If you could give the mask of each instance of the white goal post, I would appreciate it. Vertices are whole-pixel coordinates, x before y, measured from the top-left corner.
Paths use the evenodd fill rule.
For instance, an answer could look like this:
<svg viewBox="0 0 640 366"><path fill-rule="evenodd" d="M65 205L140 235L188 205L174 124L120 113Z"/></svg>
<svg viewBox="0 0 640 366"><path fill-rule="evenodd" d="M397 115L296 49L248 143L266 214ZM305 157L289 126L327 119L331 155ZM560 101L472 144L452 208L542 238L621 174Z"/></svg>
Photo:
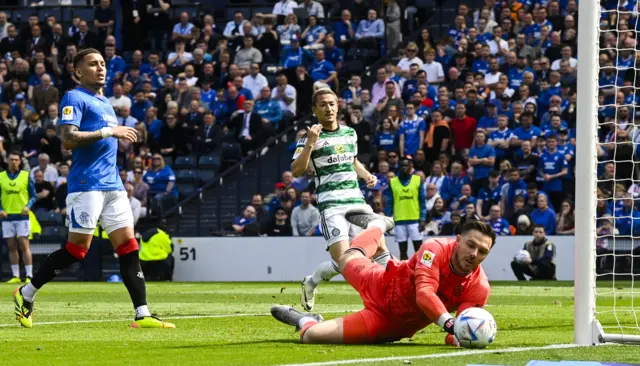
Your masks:
<svg viewBox="0 0 640 366"><path fill-rule="evenodd" d="M600 259L596 254L596 242L598 238L596 228L597 183L598 147L598 95L600 69L599 60L601 31L600 27L601 5L599 0L581 0L579 4L577 89L576 182L575 223L576 231L575 235L574 340L576 344L589 345L607 342L640 343L640 329L638 322L640 311L640 295L637 299L638 304L634 304L634 294L640 294L640 284L634 285L633 269L630 274L630 288L619 289L615 283L617 273L613 274L612 284L608 284L606 289L596 287L596 260ZM613 259L615 272L615 261L618 256L615 251L616 239L613 239L613 255L609 254ZM616 299L630 299L630 306L627 302L617 305ZM611 24L610 29L616 29L617 24ZM629 254L630 259L633 267L633 255ZM631 237L631 248L635 241ZM636 88L633 93L640 93Z"/></svg>

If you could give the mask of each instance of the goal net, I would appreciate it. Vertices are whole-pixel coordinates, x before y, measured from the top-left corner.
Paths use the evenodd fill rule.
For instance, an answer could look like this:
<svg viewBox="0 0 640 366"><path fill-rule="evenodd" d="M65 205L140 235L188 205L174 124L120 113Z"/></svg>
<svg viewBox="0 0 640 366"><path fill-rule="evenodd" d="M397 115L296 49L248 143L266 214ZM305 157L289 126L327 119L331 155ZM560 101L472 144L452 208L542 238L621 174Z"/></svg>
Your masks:
<svg viewBox="0 0 640 366"><path fill-rule="evenodd" d="M581 344L595 344L605 342L640 343L640 246L640 145L640 108L635 108L640 100L640 54L637 50L640 22L636 0L600 1L581 1L578 29L578 68L576 193L575 280L575 342Z"/></svg>

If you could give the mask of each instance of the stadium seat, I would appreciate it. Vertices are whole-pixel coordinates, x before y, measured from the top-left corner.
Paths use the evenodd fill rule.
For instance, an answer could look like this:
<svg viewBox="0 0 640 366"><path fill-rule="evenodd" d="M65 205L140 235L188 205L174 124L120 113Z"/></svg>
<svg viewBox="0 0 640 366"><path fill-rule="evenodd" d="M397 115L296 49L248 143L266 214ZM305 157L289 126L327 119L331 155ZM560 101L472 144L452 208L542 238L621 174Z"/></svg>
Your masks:
<svg viewBox="0 0 640 366"><path fill-rule="evenodd" d="M196 185L191 183L178 183L177 186L180 196L180 197L185 198L195 193L197 189Z"/></svg>
<svg viewBox="0 0 640 366"><path fill-rule="evenodd" d="M67 235L66 234L66 228L62 226L47 226L42 228L42 233L40 237L42 239L46 239L53 240L62 238Z"/></svg>
<svg viewBox="0 0 640 366"><path fill-rule="evenodd" d="M345 63L343 67L343 71L350 76L353 75L360 75L364 74L365 70L365 65L359 60L352 60L345 62Z"/></svg>
<svg viewBox="0 0 640 366"><path fill-rule="evenodd" d="M212 155L214 156L202 156L199 158L198 165L199 168L205 170L209 170L216 171L220 168L221 164L221 161L219 156Z"/></svg>
<svg viewBox="0 0 640 366"><path fill-rule="evenodd" d="M195 156L180 156L179 158L178 156L172 166L175 170L186 169L195 169L197 160Z"/></svg>
<svg viewBox="0 0 640 366"><path fill-rule="evenodd" d="M170 166L172 166L173 160L170 156L165 156L164 159L165 165Z"/></svg>
<svg viewBox="0 0 640 366"><path fill-rule="evenodd" d="M45 8L39 11L39 18L43 21L45 21L47 17L51 16L55 16L58 21L62 18L62 9L59 7L52 7L50 8Z"/></svg>
<svg viewBox="0 0 640 366"><path fill-rule="evenodd" d="M196 183L198 180L198 175L196 171L191 169L187 169L189 170L181 170L177 171L176 175L176 179L178 183Z"/></svg>
<svg viewBox="0 0 640 366"><path fill-rule="evenodd" d="M53 211L38 211L36 217L39 223L43 226L58 225L62 225L62 215L59 214Z"/></svg>
<svg viewBox="0 0 640 366"><path fill-rule="evenodd" d="M35 9L23 8L19 8L14 11L12 15L12 22L15 23L19 23L23 22L26 23L31 15L34 15L38 13Z"/></svg>
<svg viewBox="0 0 640 366"><path fill-rule="evenodd" d="M33 157L29 158L29 164L31 168L38 166L39 162L37 154L36 156L31 156Z"/></svg>
<svg viewBox="0 0 640 366"><path fill-rule="evenodd" d="M94 8L90 7L74 7L73 10L73 17L78 16L84 20L85 20L89 21L93 19L95 11Z"/></svg>
<svg viewBox="0 0 640 366"><path fill-rule="evenodd" d="M215 180L216 176L216 171L212 170L199 170L199 179L202 185L204 185L210 183L210 182Z"/></svg>
<svg viewBox="0 0 640 366"><path fill-rule="evenodd" d="M236 143L222 143L222 161L226 164L238 162L242 159L242 152L240 144Z"/></svg>

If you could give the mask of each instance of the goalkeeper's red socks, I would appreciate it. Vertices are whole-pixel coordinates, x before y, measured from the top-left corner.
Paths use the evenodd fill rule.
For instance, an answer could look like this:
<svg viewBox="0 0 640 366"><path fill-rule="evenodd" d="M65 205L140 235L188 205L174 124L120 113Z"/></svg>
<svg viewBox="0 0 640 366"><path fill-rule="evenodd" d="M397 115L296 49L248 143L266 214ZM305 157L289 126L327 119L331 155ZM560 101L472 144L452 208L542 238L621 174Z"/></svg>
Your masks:
<svg viewBox="0 0 640 366"><path fill-rule="evenodd" d="M379 248L380 241L383 235L383 230L376 226L371 226L356 236L353 240L350 245L350 250L358 250L362 252L367 258L371 258L375 255Z"/></svg>

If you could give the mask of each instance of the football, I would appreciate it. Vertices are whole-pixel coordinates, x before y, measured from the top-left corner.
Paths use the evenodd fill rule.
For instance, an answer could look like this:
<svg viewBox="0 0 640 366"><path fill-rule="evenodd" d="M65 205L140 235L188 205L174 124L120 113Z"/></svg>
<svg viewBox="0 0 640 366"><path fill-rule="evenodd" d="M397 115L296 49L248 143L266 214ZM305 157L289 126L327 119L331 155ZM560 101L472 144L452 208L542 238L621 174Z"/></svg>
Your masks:
<svg viewBox="0 0 640 366"><path fill-rule="evenodd" d="M485 348L494 341L497 330L497 325L492 315L487 311L481 308L469 308L460 313L457 318L454 328L454 333L461 346L468 348Z"/></svg>
<svg viewBox="0 0 640 366"><path fill-rule="evenodd" d="M526 250L522 249L518 251L514 257L515 261L522 264L523 263L529 262L530 258L530 253Z"/></svg>

